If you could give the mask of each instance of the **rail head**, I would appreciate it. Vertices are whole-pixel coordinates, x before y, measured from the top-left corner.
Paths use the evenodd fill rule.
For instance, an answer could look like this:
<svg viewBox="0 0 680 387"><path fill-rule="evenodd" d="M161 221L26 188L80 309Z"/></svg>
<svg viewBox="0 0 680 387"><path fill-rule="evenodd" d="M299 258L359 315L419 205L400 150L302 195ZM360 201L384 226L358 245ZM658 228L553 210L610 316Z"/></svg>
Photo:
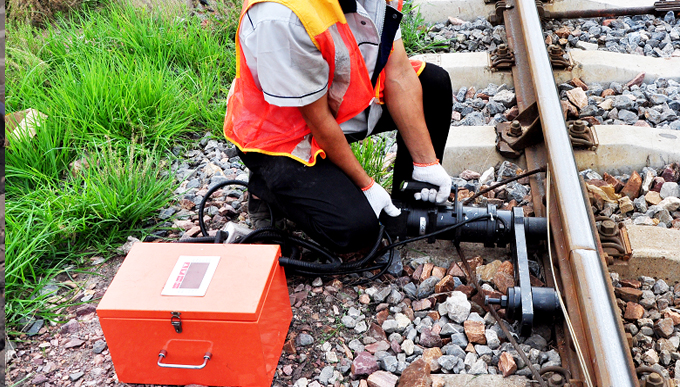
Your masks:
<svg viewBox="0 0 680 387"><path fill-rule="evenodd" d="M624 335L617 320L615 299L609 289L607 271L598 253L597 244L590 220L587 201L581 186L566 123L564 119L549 57L545 44L539 14L534 0L512 0L519 15L523 41L526 47L526 53L543 132L547 159L550 166L558 213L553 215L559 217L567 252L578 287L577 294L582 315L587 328L585 332L591 348L590 360L595 373L593 382L600 387L638 387L637 376L632 364Z"/></svg>

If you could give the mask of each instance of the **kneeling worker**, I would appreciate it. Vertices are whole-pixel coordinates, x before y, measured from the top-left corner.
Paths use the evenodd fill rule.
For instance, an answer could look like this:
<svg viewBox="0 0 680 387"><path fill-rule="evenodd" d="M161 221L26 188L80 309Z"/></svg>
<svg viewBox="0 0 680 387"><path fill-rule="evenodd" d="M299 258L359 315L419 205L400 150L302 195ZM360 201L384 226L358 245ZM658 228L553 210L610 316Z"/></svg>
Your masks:
<svg viewBox="0 0 680 387"><path fill-rule="evenodd" d="M393 178L396 188L401 181L412 179L433 184L439 188L416 194L417 199L440 203L447 201L451 188L451 178L440 164L449 130L452 107L451 83L446 71L435 65L409 61L398 29L402 14L385 0L245 0L236 39L237 73L229 95L224 127L225 136L238 147L240 157L251 172L249 190L279 213L294 222L318 243L337 252L356 251L375 242L379 228L378 216L382 210L392 217L401 213L392 203L392 198L399 199L397 189L393 188L392 197L364 171L348 144L373 134L398 129L398 148ZM251 197L249 211L257 204Z"/></svg>

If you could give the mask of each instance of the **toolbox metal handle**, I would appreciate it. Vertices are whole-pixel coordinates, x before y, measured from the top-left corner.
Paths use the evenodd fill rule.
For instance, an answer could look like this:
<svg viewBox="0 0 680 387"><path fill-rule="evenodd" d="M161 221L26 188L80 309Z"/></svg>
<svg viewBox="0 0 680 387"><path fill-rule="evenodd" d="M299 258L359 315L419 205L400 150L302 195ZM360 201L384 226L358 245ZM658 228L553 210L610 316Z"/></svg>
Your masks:
<svg viewBox="0 0 680 387"><path fill-rule="evenodd" d="M191 369L201 369L205 367L212 356L211 352L207 352L203 357L203 363L199 365L172 364L162 363L163 358L167 357L167 350L161 350L158 356L159 356L158 360L157 365L164 368L168 368Z"/></svg>

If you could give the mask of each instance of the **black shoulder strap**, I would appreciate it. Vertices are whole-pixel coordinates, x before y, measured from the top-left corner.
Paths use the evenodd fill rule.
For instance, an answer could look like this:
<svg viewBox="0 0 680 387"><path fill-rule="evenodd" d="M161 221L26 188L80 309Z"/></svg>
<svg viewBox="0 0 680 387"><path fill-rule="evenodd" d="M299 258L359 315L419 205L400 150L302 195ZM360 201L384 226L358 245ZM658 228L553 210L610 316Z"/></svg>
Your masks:
<svg viewBox="0 0 680 387"><path fill-rule="evenodd" d="M342 9L344 14L352 13L356 13L357 9L357 7L356 0L339 0L339 3Z"/></svg>
<svg viewBox="0 0 680 387"><path fill-rule="evenodd" d="M402 18L404 15L394 8L388 5L385 12L385 19L380 42L378 57L371 81L374 87L376 85L380 72L384 69L390 54L395 36Z"/></svg>

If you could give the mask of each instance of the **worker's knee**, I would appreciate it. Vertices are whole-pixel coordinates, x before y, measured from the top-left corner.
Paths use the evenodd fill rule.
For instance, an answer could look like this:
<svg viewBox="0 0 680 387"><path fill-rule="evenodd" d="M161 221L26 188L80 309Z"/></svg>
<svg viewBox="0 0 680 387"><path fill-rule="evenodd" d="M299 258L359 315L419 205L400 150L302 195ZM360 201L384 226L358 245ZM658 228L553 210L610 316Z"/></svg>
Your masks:
<svg viewBox="0 0 680 387"><path fill-rule="evenodd" d="M340 214L328 224L319 227L318 230L324 237L329 248L339 252L349 252L356 251L374 244L378 237L379 227L379 222L372 211L365 213L351 212Z"/></svg>
<svg viewBox="0 0 680 387"><path fill-rule="evenodd" d="M436 98L445 101L452 100L453 95L450 77L448 72L443 68L433 64L428 63L423 70L419 77L424 95L429 95L436 96Z"/></svg>
<svg viewBox="0 0 680 387"><path fill-rule="evenodd" d="M426 83L432 87L447 87L451 90L451 85L449 73L443 68L434 64L428 63L423 70L419 76L421 82Z"/></svg>

